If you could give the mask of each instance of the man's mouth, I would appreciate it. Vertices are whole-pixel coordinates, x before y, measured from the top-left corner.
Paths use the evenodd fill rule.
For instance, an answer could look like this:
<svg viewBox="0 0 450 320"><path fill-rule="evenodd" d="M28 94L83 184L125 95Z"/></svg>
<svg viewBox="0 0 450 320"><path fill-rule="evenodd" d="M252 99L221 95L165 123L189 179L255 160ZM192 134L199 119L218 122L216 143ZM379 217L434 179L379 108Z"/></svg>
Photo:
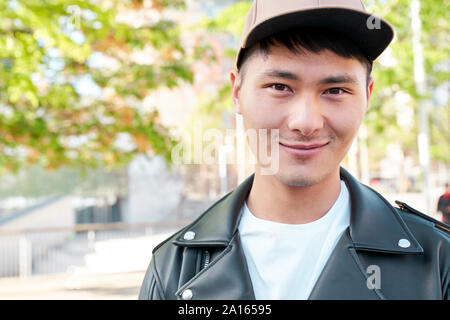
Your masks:
<svg viewBox="0 0 450 320"><path fill-rule="evenodd" d="M324 147L328 145L329 141L325 142L303 143L283 143L281 142L279 143L282 149L283 149L288 153L294 156L299 157L310 157L315 155L322 151Z"/></svg>

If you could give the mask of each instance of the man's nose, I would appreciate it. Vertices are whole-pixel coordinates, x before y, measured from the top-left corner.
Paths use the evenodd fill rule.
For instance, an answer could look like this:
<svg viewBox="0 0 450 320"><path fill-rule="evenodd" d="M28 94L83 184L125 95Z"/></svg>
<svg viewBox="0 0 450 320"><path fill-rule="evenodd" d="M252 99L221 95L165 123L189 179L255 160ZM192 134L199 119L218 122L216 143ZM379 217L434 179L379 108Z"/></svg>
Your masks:
<svg viewBox="0 0 450 320"><path fill-rule="evenodd" d="M318 131L323 128L324 122L321 105L314 98L310 97L301 97L292 105L289 116L288 122L288 126L290 130L294 131L298 131L304 136L312 136Z"/></svg>

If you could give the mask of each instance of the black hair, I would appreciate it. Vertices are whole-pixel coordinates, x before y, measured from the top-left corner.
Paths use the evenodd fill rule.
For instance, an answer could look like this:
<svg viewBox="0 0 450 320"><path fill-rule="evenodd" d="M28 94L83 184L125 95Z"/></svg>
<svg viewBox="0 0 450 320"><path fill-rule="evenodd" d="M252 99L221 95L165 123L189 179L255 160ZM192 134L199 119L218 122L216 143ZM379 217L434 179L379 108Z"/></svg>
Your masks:
<svg viewBox="0 0 450 320"><path fill-rule="evenodd" d="M253 47L244 51L238 63L237 68L240 71L250 56L257 52L261 53L266 56L270 53L270 47L278 44L287 48L292 52L298 54L307 51L315 53L319 53L324 50L329 50L339 56L346 58L354 58L361 62L362 65L366 67L367 73L367 83L372 71L373 61L369 60L355 44L347 37L341 33L330 29L313 27L315 28L310 28L292 29L277 33L261 40Z"/></svg>

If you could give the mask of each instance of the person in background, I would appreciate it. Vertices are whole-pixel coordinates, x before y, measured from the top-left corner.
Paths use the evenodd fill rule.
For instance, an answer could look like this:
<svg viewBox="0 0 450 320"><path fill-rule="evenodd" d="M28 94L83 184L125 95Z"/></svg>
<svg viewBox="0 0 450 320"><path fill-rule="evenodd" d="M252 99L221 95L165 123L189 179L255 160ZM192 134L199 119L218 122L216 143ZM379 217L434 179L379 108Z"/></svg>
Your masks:
<svg viewBox="0 0 450 320"><path fill-rule="evenodd" d="M439 212L441 212L442 216L442 222L447 223L445 224L450 224L450 187L449 183L445 183L445 194L441 195L438 201L437 210Z"/></svg>

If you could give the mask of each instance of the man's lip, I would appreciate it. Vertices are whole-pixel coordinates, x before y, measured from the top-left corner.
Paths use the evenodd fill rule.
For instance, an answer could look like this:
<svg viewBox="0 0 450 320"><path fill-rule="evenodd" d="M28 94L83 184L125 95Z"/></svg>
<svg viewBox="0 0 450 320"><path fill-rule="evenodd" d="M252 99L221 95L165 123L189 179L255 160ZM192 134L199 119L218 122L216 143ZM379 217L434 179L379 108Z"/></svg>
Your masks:
<svg viewBox="0 0 450 320"><path fill-rule="evenodd" d="M293 149L306 150L314 149L322 147L328 144L328 142L319 143L309 144L298 144L284 143L280 142L281 145L288 147Z"/></svg>
<svg viewBox="0 0 450 320"><path fill-rule="evenodd" d="M282 143L281 142L279 143L282 149L283 149L289 154L297 158L304 158L302 159L310 158L320 153L321 153L325 146L326 146L330 143L329 142L323 143L302 144Z"/></svg>

